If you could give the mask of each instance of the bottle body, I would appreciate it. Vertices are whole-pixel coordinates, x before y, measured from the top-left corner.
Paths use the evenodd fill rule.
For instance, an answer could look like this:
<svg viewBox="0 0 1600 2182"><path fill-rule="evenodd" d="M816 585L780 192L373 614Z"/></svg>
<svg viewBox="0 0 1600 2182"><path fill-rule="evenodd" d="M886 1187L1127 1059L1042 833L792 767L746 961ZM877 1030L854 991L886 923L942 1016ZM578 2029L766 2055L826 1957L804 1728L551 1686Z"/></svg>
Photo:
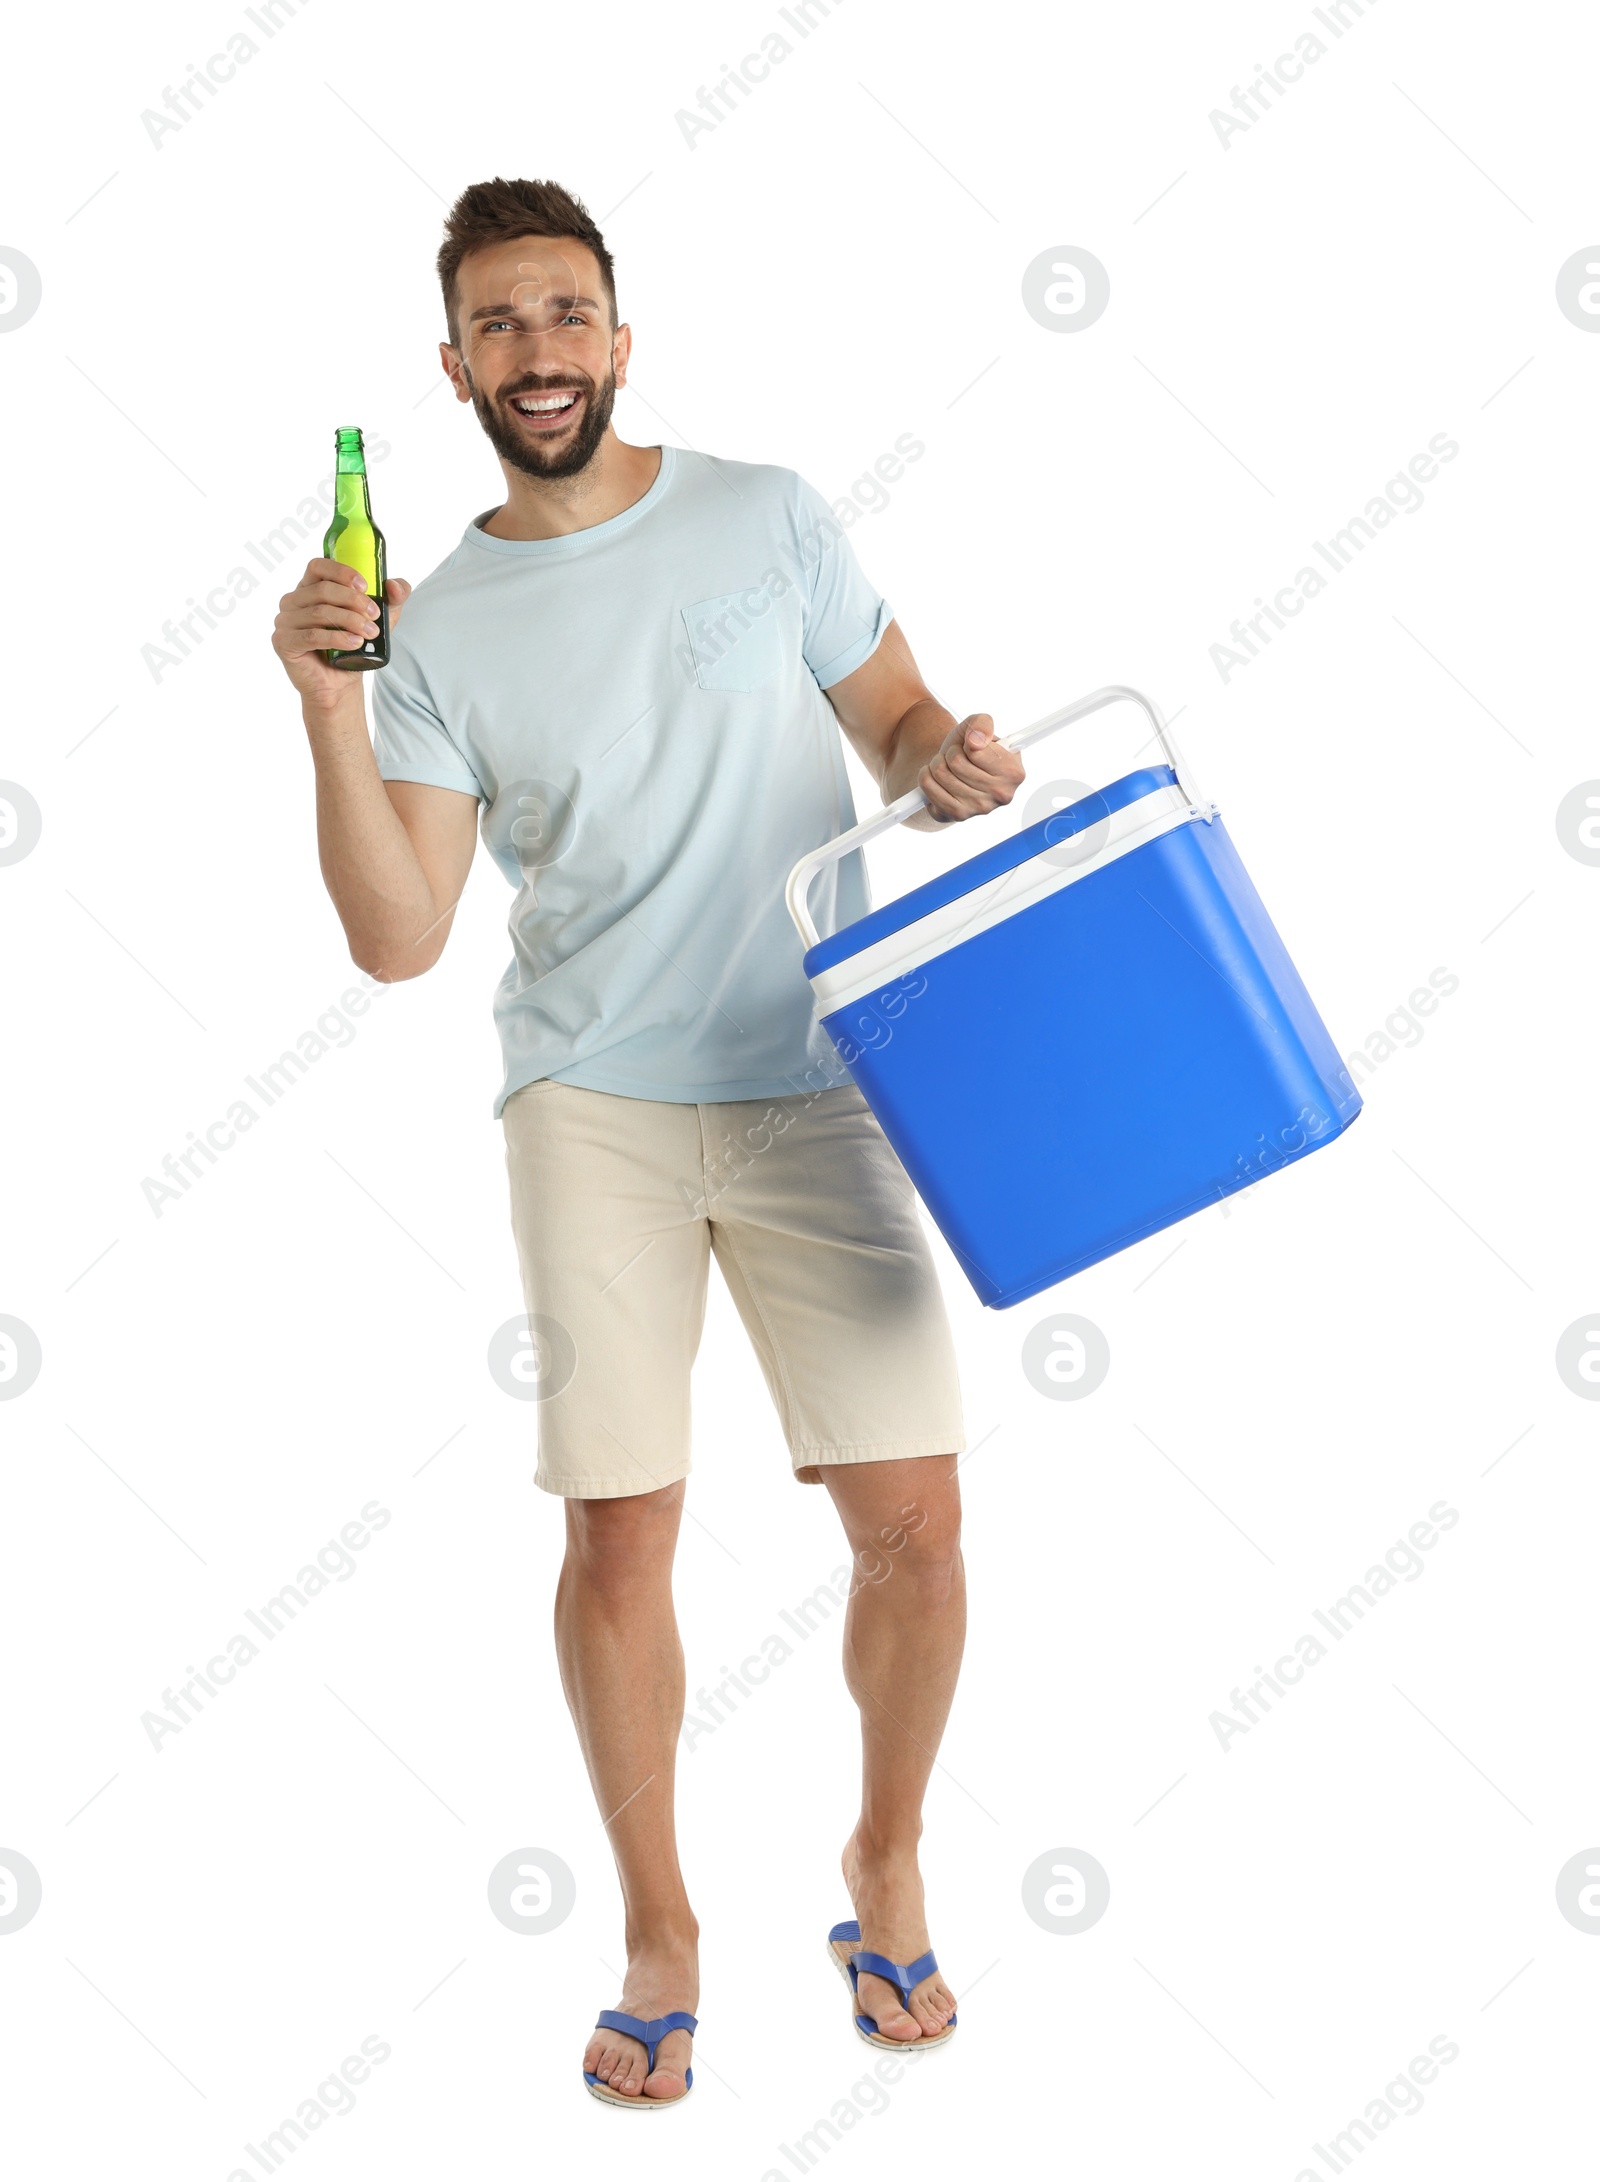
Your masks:
<svg viewBox="0 0 1600 2182"><path fill-rule="evenodd" d="M385 596L386 578L385 545L383 534L372 520L361 431L353 427L336 430L335 510L322 547L324 556L359 571L366 580L367 592L377 605L380 622L376 633L351 650L328 650L324 655L330 665L350 672L381 668L389 662L389 614Z"/></svg>

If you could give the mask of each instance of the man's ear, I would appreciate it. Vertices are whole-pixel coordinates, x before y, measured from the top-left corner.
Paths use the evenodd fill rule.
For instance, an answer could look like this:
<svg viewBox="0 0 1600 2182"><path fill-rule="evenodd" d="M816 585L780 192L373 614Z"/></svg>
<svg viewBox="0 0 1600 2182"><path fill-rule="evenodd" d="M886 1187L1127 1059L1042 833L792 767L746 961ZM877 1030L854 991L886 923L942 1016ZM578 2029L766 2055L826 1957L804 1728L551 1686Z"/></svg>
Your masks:
<svg viewBox="0 0 1600 2182"><path fill-rule="evenodd" d="M472 399L470 377L465 362L449 343L440 343L440 353L442 367L451 380L453 390L458 402L466 402Z"/></svg>
<svg viewBox="0 0 1600 2182"><path fill-rule="evenodd" d="M631 354L631 328L624 322L617 327L613 337L612 352L613 369L616 382L619 388L626 384L627 367Z"/></svg>

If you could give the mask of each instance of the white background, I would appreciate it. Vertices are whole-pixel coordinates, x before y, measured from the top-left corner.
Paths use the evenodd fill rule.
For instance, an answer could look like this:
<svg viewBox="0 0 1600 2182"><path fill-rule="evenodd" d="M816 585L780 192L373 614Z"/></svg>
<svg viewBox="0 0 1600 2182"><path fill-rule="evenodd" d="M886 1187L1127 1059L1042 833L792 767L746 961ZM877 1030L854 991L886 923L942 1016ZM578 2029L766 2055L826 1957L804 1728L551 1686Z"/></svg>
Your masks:
<svg viewBox="0 0 1600 2182"><path fill-rule="evenodd" d="M1556 271L1595 237L1592 26L1576 6L1488 12L1381 0L1335 42L1304 5L950 10L845 0L723 125L687 146L673 114L780 21L774 5L495 12L309 0L189 124L153 145L139 116L247 20L230 4L28 16L10 34L4 242L40 268L42 306L0 341L8 440L6 776L38 801L40 845L0 873L9 1087L0 1308L37 1333L44 1369L3 1417L6 1715L0 1842L42 1873L40 1913L0 1942L0 2033L18 2172L224 2180L369 2035L391 2056L290 2161L298 2175L793 2175L781 2147L847 2105L829 2175L994 2163L1290 2181L1438 2035L1460 2055L1364 2155L1387 2176L1545 2171L1590 2135L1594 1943L1557 1911L1556 1872L1600 1837L1593 1701L1596 1422L1553 1366L1562 1329L1599 1307L1591 1129L1596 871L1561 848L1555 807L1593 774L1595 342L1556 308ZM616 1889L549 1650L560 1510L531 1486L535 1413L490 1380L486 1343L521 1306L506 1210L489 995L506 957L504 882L481 858L442 966L397 990L158 1219L140 1188L355 980L317 869L309 757L268 633L286 572L156 681L140 655L326 475L338 422L390 441L372 485L394 572L419 579L501 487L475 419L438 385L435 251L446 201L494 172L559 178L603 220L636 350L621 434L794 466L836 499L904 432L927 451L851 536L942 696L1011 728L1112 679L1148 687L1177 725L1342 1051L1355 1049L1441 965L1460 987L1366 1082L1367 1114L1325 1154L1005 1315L982 1312L940 1246L977 1451L964 1468L973 1636L924 1841L934 1943L963 2001L956 2048L876 2095L823 1947L852 1809L856 1731L828 1630L680 1764L681 1832L706 1960L695 2097L648 2129L583 2097L578 2056L622 1962ZM696 1376L696 1464L678 1578L691 1690L755 1647L843 1559L825 1496L796 1490L757 1369L719 1289ZM372 1499L393 1518L308 1612L158 1755L139 1720ZM1226 1754L1207 1720L1440 1499L1461 1518L1367 1621ZM1440 432L1460 455L1259 658L1224 682L1208 653ZM487 1873L519 1846L553 1851L577 1876L574 1913L546 1936L515 1935L488 1913ZM1026 1332L1062 1308L1105 1330L1111 1375L1087 1401L1044 1400L1019 1368ZM1024 267L1064 243L1105 263L1112 301L1093 328L1050 331L1022 308ZM1022 1907L1023 1870L1070 1846L1105 1865L1111 1907L1081 1936L1048 1933ZM1225 149L1207 115L1309 28L1328 52ZM1127 713L1032 765L1034 781L1126 770ZM874 852L880 897L980 840L901 838ZM971 1129L1028 1138L1000 1081Z"/></svg>

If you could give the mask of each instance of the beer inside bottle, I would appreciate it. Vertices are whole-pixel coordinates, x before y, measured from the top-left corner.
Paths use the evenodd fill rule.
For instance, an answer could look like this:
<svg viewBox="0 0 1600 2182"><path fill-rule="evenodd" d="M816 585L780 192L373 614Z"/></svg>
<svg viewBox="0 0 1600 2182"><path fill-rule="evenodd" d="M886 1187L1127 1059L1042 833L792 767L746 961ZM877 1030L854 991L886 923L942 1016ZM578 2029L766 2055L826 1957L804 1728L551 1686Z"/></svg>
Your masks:
<svg viewBox="0 0 1600 2182"><path fill-rule="evenodd" d="M360 572L366 580L367 594L377 603L379 618L378 632L354 649L327 651L324 655L331 666L356 671L381 668L389 662L389 618L385 595L385 546L383 534L372 521L361 431L355 427L336 429L335 511L324 541L323 555Z"/></svg>

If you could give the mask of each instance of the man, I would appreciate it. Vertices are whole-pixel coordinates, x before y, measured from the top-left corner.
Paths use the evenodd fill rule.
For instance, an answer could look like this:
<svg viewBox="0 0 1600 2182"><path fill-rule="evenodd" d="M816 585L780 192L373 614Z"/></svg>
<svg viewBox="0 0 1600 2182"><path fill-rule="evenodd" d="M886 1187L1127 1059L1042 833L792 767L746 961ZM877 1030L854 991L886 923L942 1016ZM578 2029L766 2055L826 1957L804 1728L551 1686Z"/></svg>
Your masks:
<svg viewBox="0 0 1600 2182"><path fill-rule="evenodd" d="M928 1951L917 1851L922 1799L955 1686L965 1623L955 1459L964 1445L957 1377L941 1298L908 1181L816 1023L781 890L794 861L855 822L837 731L841 727L889 800L921 785L931 827L1009 803L1023 772L982 714L957 722L927 689L905 641L822 499L793 472L619 441L610 420L632 351L603 238L582 205L553 183L496 180L467 189L449 215L438 263L449 330L441 362L500 457L507 493L417 591L391 580L392 663L375 678L376 751L367 736L361 678L322 659L376 626L376 605L350 570L318 558L282 602L273 643L299 695L315 764L321 867L356 963L383 981L416 977L439 960L471 861L480 801L485 843L513 885L512 960L496 994L512 1213L542 1390L538 1484L566 1499L567 1547L554 1615L562 1678L623 1885L628 1963L620 2021L601 2022L583 2058L590 2090L614 2103L671 2102L687 2090L698 1933L676 1858L672 1783L685 1680L669 1582L689 1453L688 1379L715 1254L765 1371L800 1480L827 1484L860 1572L844 1625L845 1674L862 1716L863 1804L841 1862L860 1936L834 1940L835 1960L872 1956L919 1973L897 1982L857 1963L856 2024L883 2043L949 2038L955 2002ZM818 882L813 905L825 933L866 912L865 880L855 857Z"/></svg>

